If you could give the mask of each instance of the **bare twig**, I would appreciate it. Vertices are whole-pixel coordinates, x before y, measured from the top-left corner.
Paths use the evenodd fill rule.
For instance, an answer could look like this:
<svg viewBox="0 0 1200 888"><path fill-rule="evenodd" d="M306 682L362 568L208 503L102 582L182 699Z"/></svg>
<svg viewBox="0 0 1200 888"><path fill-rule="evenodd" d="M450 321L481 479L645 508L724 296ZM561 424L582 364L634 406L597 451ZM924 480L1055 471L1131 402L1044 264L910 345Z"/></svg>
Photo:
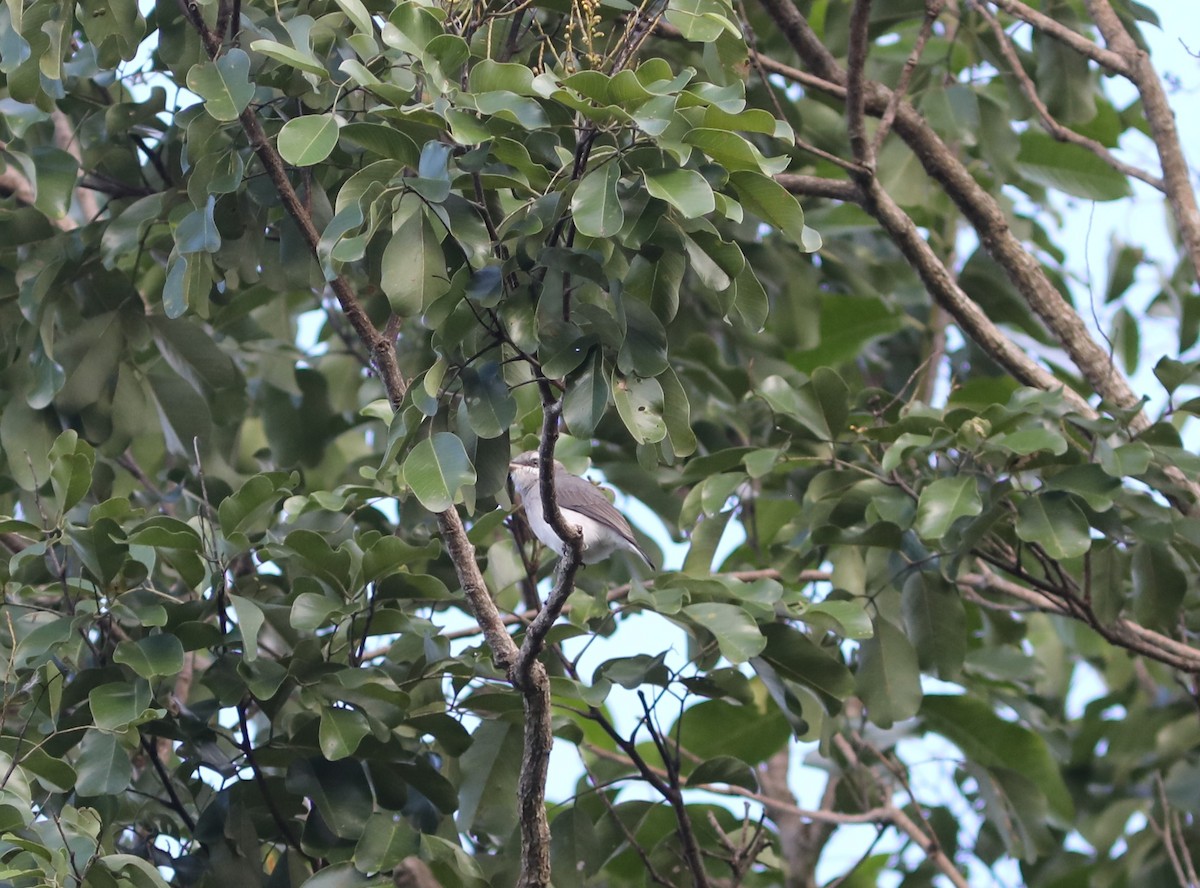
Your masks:
<svg viewBox="0 0 1200 888"><path fill-rule="evenodd" d="M874 137L874 152L878 151L891 127L900 104L906 94L913 74L919 62L925 46L932 33L933 25L945 7L945 0L926 0L926 9L925 16L911 51L905 63L888 104L882 115Z"/></svg>

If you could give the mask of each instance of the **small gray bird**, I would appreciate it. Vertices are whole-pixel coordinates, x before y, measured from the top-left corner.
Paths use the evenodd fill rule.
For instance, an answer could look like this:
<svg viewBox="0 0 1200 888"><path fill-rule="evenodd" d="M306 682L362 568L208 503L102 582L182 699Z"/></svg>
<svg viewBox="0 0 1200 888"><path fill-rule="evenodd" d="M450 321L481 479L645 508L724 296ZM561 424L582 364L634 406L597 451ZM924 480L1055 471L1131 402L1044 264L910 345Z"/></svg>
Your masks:
<svg viewBox="0 0 1200 888"><path fill-rule="evenodd" d="M637 542L625 517L609 502L602 490L585 479L568 472L562 464L554 460L555 488L558 507L566 523L582 528L582 563L593 564L605 559L619 549L635 553L653 570L653 562ZM567 549L544 517L539 483L540 475L540 460L537 451L527 451L510 460L510 472L515 488L520 495L529 525L537 538L552 551L563 554Z"/></svg>

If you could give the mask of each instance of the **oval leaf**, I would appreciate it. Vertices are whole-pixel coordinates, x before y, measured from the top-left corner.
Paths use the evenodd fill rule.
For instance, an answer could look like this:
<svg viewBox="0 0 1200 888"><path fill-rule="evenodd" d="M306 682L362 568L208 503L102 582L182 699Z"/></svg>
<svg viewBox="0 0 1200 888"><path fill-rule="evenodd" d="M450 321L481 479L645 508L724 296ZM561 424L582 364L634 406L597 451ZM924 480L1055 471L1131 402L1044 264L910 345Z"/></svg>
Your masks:
<svg viewBox="0 0 1200 888"><path fill-rule="evenodd" d="M403 464L403 474L405 482L426 509L435 512L446 510L460 500L462 487L475 483L476 474L461 440L453 433L441 432L419 442L408 455Z"/></svg>
<svg viewBox="0 0 1200 888"><path fill-rule="evenodd" d="M616 161L609 161L597 170L590 172L582 179L572 199L572 209L575 225L581 233L594 237L611 237L619 231L624 223L624 213L617 194L617 187L620 175L620 167Z"/></svg>
<svg viewBox="0 0 1200 888"><path fill-rule="evenodd" d="M278 135L278 147L280 154L287 162L296 166L309 166L325 160L337 144L339 130L337 117L331 113L320 115L308 115L293 119L284 124Z"/></svg>

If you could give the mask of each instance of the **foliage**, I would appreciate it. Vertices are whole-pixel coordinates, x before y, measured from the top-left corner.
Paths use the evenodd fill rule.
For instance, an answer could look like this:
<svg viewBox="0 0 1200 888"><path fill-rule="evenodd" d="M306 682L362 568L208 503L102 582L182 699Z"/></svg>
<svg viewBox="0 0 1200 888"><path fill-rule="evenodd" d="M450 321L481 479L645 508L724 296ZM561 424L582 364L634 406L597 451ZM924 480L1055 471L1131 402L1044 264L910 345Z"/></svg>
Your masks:
<svg viewBox="0 0 1200 888"><path fill-rule="evenodd" d="M845 824L874 823L884 839L837 875L845 886L891 877L915 886L1019 866L1024 885L1186 883L1195 841L1200 535L1194 511L1200 462L1183 444L1196 382L1198 215L1162 114L1161 83L1134 51L1152 11L1130 2L966 3L673 0L668 4L326 0L250 3L32 0L3 7L0 244L0 520L4 705L0 721L0 879L15 885L169 885L546 884L535 859L542 778L527 763L541 694L556 739L584 763L576 795L549 811L554 885L808 885ZM509 454L555 441L558 457L579 472L590 462L652 510L687 551L680 568L647 576L623 558L560 575L547 617L525 630L554 561L532 547L505 486ZM1171 199L1182 259L1162 276L1150 308L1178 337L1154 369L1160 415L1150 416L1123 375L1143 359L1134 282L1152 267L1141 244L1114 244L1106 296L1119 368L1073 307L1065 242L1049 223L1065 198L1123 200L1140 179ZM659 641L581 672L581 640L619 636L632 613L686 633L682 669ZM935 798L915 779L920 738L952 744L958 763ZM798 749L829 776L819 807L802 812L784 775ZM1111 153L1137 130L1159 147L1163 174L1132 169ZM619 728L617 688L640 692L644 709L634 731ZM762 804L758 823L695 792L699 787ZM1080 713L1066 699L1084 671L1101 687ZM1141 98L1120 106L1100 71L1128 78ZM541 658L514 667L502 627ZM746 540L713 564L727 528Z"/></svg>

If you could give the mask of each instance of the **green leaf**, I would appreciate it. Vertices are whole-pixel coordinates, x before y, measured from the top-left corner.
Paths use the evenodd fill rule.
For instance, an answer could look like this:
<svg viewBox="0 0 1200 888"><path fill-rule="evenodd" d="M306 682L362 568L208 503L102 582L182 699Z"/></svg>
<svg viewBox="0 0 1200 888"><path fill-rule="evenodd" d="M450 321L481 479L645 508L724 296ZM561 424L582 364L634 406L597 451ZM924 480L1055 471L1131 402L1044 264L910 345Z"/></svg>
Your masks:
<svg viewBox="0 0 1200 888"><path fill-rule="evenodd" d="M151 698L149 687L143 679L130 682L117 682L105 684L92 689L88 695L89 704L96 727L103 731L116 731L140 719L150 705Z"/></svg>
<svg viewBox="0 0 1200 888"><path fill-rule="evenodd" d="M404 859L417 853L419 849L419 833L402 818L387 812L372 814L355 848L354 855L354 865L361 872L368 875L381 872L390 872Z"/></svg>
<svg viewBox="0 0 1200 888"><path fill-rule="evenodd" d="M580 232L591 237L606 238L615 235L623 227L625 216L617 192L620 175L619 161L612 159L584 176L572 197L571 205L574 222Z"/></svg>
<svg viewBox="0 0 1200 888"><path fill-rule="evenodd" d="M214 253L221 248L222 240L214 219L215 196L209 195L204 206L194 210L181 219L175 234L176 246L180 253Z"/></svg>
<svg viewBox="0 0 1200 888"><path fill-rule="evenodd" d="M1128 179L1105 161L1082 146L1057 141L1049 135L1031 128L1021 133L1017 167L1024 176L1041 185L1087 200L1106 201L1117 200L1132 195Z"/></svg>
<svg viewBox="0 0 1200 888"><path fill-rule="evenodd" d="M680 716L680 723L671 730L672 737L678 729L683 746L694 755L706 761L729 755L751 766L765 761L787 745L791 732L786 720L777 708L765 700L755 705L739 705L723 700L706 700L688 708Z"/></svg>
<svg viewBox="0 0 1200 888"><path fill-rule="evenodd" d="M819 238L815 245L810 245L805 224L803 211L795 197L772 178L755 171L736 171L730 173L730 182L735 188L744 207L806 251L812 251L820 247Z"/></svg>
<svg viewBox="0 0 1200 888"><path fill-rule="evenodd" d="M729 9L717 0L671 0L668 6L666 17L669 23L680 29L684 38L688 40L703 43L712 43L723 33L727 33L736 38L741 38L740 32L730 19Z"/></svg>
<svg viewBox="0 0 1200 888"><path fill-rule="evenodd" d="M810 687L834 699L843 700L855 692L854 675L832 652L822 650L806 635L789 626L777 623L763 626L762 631L768 642L761 658L784 677Z"/></svg>
<svg viewBox="0 0 1200 888"><path fill-rule="evenodd" d="M666 171L645 171L644 175L647 191L651 196L665 201L675 208L687 219L698 218L712 213L715 208L715 200L712 189L707 180L698 172L688 169L678 169Z"/></svg>
<svg viewBox="0 0 1200 888"><path fill-rule="evenodd" d="M697 439L691 427L691 407L685 390L674 370L668 366L658 378L663 391L664 402L663 419L665 423L672 452L678 457L689 456L697 450Z"/></svg>
<svg viewBox="0 0 1200 888"><path fill-rule="evenodd" d="M267 473L253 476L231 495L222 500L218 510L218 518L221 531L226 538L237 536L256 536L264 533L272 521L281 500L291 492L289 486L290 478L283 473Z"/></svg>
<svg viewBox="0 0 1200 888"><path fill-rule="evenodd" d="M742 136L723 130L704 128L694 128L682 138L684 143L698 148L731 173L738 171L751 171L773 176L786 169L789 162L786 156L767 158L752 144ZM795 203L795 198L785 192L790 202Z"/></svg>
<svg viewBox="0 0 1200 888"><path fill-rule="evenodd" d="M1120 478L1141 475L1147 471L1153 456L1153 450L1143 441L1136 441L1113 448L1106 440L1097 439L1097 451L1100 465L1105 472L1115 478Z"/></svg>
<svg viewBox="0 0 1200 888"><path fill-rule="evenodd" d="M591 436L607 409L610 391L601 351L597 349L584 366L583 372L569 381L563 399L563 416L575 436L586 438Z"/></svg>
<svg viewBox="0 0 1200 888"><path fill-rule="evenodd" d="M462 499L462 488L476 482L476 474L460 438L452 433L440 432L418 442L405 459L403 465L404 481L425 508L433 512L443 511Z"/></svg>
<svg viewBox="0 0 1200 888"><path fill-rule="evenodd" d="M465 368L460 375L463 388L463 403L466 409L468 423L475 434L484 439L495 438L507 432L517 414L517 405L504 378L501 366L492 360Z"/></svg>
<svg viewBox="0 0 1200 888"><path fill-rule="evenodd" d="M336 0L337 4L360 33L369 36L374 36L375 31L370 14L365 5L359 0Z"/></svg>
<svg viewBox="0 0 1200 888"><path fill-rule="evenodd" d="M134 641L123 641L117 647L113 657L115 662L128 665L142 678L149 679L160 676L176 675L183 669L184 651L182 643L174 635L159 633Z"/></svg>
<svg viewBox="0 0 1200 888"><path fill-rule="evenodd" d="M449 290L449 280L442 248L425 213L419 209L403 222L389 241L382 258L380 283L394 312L403 317L413 316L425 310Z"/></svg>
<svg viewBox="0 0 1200 888"><path fill-rule="evenodd" d="M806 623L816 626L822 626L827 623L832 623L832 629L848 639L861 639L870 637L874 632L870 618L862 601L858 599L850 600L834 600L827 598L820 602L808 606L803 610L802 618Z"/></svg>
<svg viewBox="0 0 1200 888"><path fill-rule="evenodd" d="M758 781L753 771L748 764L733 756L723 755L701 762L687 777L688 786L697 786L707 784L723 784L741 786L755 792L759 789Z"/></svg>
<svg viewBox="0 0 1200 888"><path fill-rule="evenodd" d="M619 415L633 438L639 443L656 443L666 438L667 426L662 417L664 405L663 389L657 379L644 379L633 377L623 377L614 372L612 387L613 400Z"/></svg>
<svg viewBox="0 0 1200 888"><path fill-rule="evenodd" d="M242 656L248 662L254 662L258 655L258 637L265 620L265 615L257 603L250 599L243 596L229 594L229 598L235 613L242 638Z"/></svg>
<svg viewBox="0 0 1200 888"><path fill-rule="evenodd" d="M512 830L517 814L517 784L521 759L521 732L518 726L504 721L494 720L484 722L473 732L471 748L460 758L461 776L459 788L459 808L455 820L458 830L465 832L478 831L506 835Z"/></svg>
<svg viewBox="0 0 1200 888"><path fill-rule="evenodd" d="M47 146L40 146L30 152L36 172L36 193L35 206L53 218L63 218L69 212L74 193L79 170L79 164L72 155L65 151Z"/></svg>
<svg viewBox="0 0 1200 888"><path fill-rule="evenodd" d="M244 51L235 48L228 51L213 62L206 61L193 65L186 77L188 88L205 100L205 111L216 120L226 122L237 120L242 111L247 107L254 94L254 85L250 83L248 78L250 62L249 57Z"/></svg>
<svg viewBox="0 0 1200 888"><path fill-rule="evenodd" d="M1090 549L1092 543L1088 521L1086 517L1070 495L1056 492L1046 492L1025 497L1018 505L1015 529L1018 537L1027 542L1039 544L1051 558L1059 559L1080 557Z"/></svg>
<svg viewBox="0 0 1200 888"><path fill-rule="evenodd" d="M1045 451L1061 456L1068 450L1068 442L1061 432L1055 429L1035 427L995 436L989 440L989 444L1011 453L1019 455L1027 455Z"/></svg>
<svg viewBox="0 0 1200 888"><path fill-rule="evenodd" d="M764 379L760 387L761 395L775 411L790 417L809 429L821 440L833 441L842 429L848 412L848 390L842 380L834 372L826 370L818 384L816 377L798 389L781 376L773 375Z"/></svg>
<svg viewBox="0 0 1200 888"><path fill-rule="evenodd" d="M957 589L936 573L921 572L912 574L904 583L902 601L905 626L917 652L919 665L924 670L934 671L942 680L955 681L960 675L967 648L967 631L965 610Z"/></svg>
<svg viewBox="0 0 1200 888"><path fill-rule="evenodd" d="M325 707L321 713L318 740L323 756L330 761L346 758L354 754L363 738L369 734L371 729L366 716L356 709L337 707Z"/></svg>
<svg viewBox="0 0 1200 888"><path fill-rule="evenodd" d="M251 42L250 47L252 51L262 54L274 60L297 69L322 80L328 79L328 71L311 52L303 52L293 47L268 39L259 39Z"/></svg>
<svg viewBox="0 0 1200 888"><path fill-rule="evenodd" d="M51 465L51 479L59 515L64 514L80 502L87 494L91 486L95 457L93 448L85 441L80 440L76 431L66 431L59 436L50 451Z"/></svg>
<svg viewBox="0 0 1200 888"><path fill-rule="evenodd" d="M416 168L419 162L420 150L414 140L406 134L390 126L365 122L354 122L343 125L338 132L339 137L353 142L374 153L399 162L409 167Z"/></svg>
<svg viewBox="0 0 1200 888"><path fill-rule="evenodd" d="M743 663L762 652L767 642L753 618L743 609L735 605L712 602L685 606L681 612L712 633L716 639L722 655L732 663Z"/></svg>
<svg viewBox="0 0 1200 888"><path fill-rule="evenodd" d="M74 791L81 797L113 797L125 792L132 778L132 766L128 755L114 734L97 731L88 731L80 744L75 766L78 777Z"/></svg>
<svg viewBox="0 0 1200 888"><path fill-rule="evenodd" d="M915 522L915 530L924 539L939 540L947 534L955 521L963 517L980 515L982 511L982 503L976 479L971 474L958 477L940 478L927 485L920 493Z"/></svg>
<svg viewBox="0 0 1200 888"><path fill-rule="evenodd" d="M163 306L166 316L171 319L179 318L186 314L189 308L203 305L212 288L211 269L211 259L204 253L193 253L189 255L180 253L171 260L168 267L167 277L163 287Z"/></svg>
<svg viewBox="0 0 1200 888"><path fill-rule="evenodd" d="M1043 738L1037 733L1020 724L1000 718L985 700L969 696L928 695L922 704L920 713L927 729L940 734L958 746L969 761L977 763L990 771L1009 769L1025 776L1048 800L1051 811L1063 825L1070 823L1074 807L1060 770Z"/></svg>
<svg viewBox="0 0 1200 888"><path fill-rule="evenodd" d="M336 146L339 135L339 120L333 113L316 115L306 115L292 119L285 123L278 135L278 151L285 161L296 166L310 166L324 161Z"/></svg>
<svg viewBox="0 0 1200 888"><path fill-rule="evenodd" d="M675 318L678 310L680 289L687 266L686 258L681 252L665 251L654 257L643 254L635 257L624 280L625 293L649 304L654 313L666 323Z"/></svg>
<svg viewBox="0 0 1200 888"><path fill-rule="evenodd" d="M1132 564L1134 617L1140 623L1152 628L1167 629L1176 625L1185 596L1192 586L1177 557L1167 546L1150 541L1142 541L1133 549Z"/></svg>
<svg viewBox="0 0 1200 888"><path fill-rule="evenodd" d="M318 757L308 758L293 758L288 770L287 787L291 792L308 797L330 831L339 838L356 841L361 837L374 810L373 793L362 764L354 759L342 759L333 763Z"/></svg>
<svg viewBox="0 0 1200 888"><path fill-rule="evenodd" d="M860 643L859 665L856 674L857 695L862 698L869 720L882 728L890 728L894 723L914 716L921 706L922 694L917 655L913 645L900 629L882 617L875 620L875 636Z"/></svg>

